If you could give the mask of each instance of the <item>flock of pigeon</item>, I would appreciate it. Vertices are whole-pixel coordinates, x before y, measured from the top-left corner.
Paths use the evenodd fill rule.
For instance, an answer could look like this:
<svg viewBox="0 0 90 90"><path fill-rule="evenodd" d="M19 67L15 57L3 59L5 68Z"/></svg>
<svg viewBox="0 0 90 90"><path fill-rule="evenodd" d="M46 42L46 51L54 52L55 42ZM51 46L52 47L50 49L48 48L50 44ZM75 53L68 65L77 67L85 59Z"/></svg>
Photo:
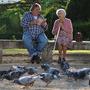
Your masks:
<svg viewBox="0 0 90 90"><path fill-rule="evenodd" d="M12 66L9 70L5 71L4 69L4 71L0 71L0 80L7 79L7 80L11 80L14 81L12 82L16 84L23 85L25 87L31 86L32 87L34 83L37 79L39 79L46 83L46 85L47 87L49 83L50 84L53 80L61 79L62 75L65 75L69 78L73 78L74 80L83 79L84 79L88 76L89 77L90 75L90 68L85 68L79 69L76 71L70 71L70 66L66 61L62 60L61 61L59 64L60 65L60 69L54 68L55 67L50 67L50 65L45 63L43 64L41 64L41 68L43 69L43 73L38 73L38 68L34 67L17 66ZM88 78L89 82L89 86L90 84L90 78L89 78ZM27 73L27 75L24 74Z"/></svg>

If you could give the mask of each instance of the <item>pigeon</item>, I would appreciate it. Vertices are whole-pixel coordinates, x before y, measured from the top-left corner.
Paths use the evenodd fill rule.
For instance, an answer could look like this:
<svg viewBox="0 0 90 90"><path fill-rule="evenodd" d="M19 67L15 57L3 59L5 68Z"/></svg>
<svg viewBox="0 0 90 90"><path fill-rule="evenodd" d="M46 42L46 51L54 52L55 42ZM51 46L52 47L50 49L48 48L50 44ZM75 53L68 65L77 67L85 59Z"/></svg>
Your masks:
<svg viewBox="0 0 90 90"><path fill-rule="evenodd" d="M25 73L27 72L24 70L20 70L22 71L12 71L8 73L3 75L2 77L4 78L2 79L13 80L18 78Z"/></svg>
<svg viewBox="0 0 90 90"><path fill-rule="evenodd" d="M61 75L60 77L60 71L56 68L50 67L52 68L49 68L47 72L52 74L58 78L56 79L60 79Z"/></svg>
<svg viewBox="0 0 90 90"><path fill-rule="evenodd" d="M29 75L27 76L23 76L13 81L13 83L14 83L25 86L26 87L32 86L30 87L32 87L34 83L39 77L40 76L33 75Z"/></svg>
<svg viewBox="0 0 90 90"><path fill-rule="evenodd" d="M76 79L83 79L88 75L90 74L90 68L83 68L81 69L76 70L78 71L71 72L69 71L70 76Z"/></svg>
<svg viewBox="0 0 90 90"><path fill-rule="evenodd" d="M58 78L60 78L60 71L56 68L50 67L49 64L43 64L42 63L41 68L45 70L44 71L48 72L46 73L51 73L52 74Z"/></svg>
<svg viewBox="0 0 90 90"><path fill-rule="evenodd" d="M77 71L68 71L67 75L68 75L68 77L71 77L74 78L74 80L77 80L77 79L84 79L90 75L90 68L82 68L82 69L78 69ZM90 80L89 80L89 85L90 85ZM90 78L89 78L90 79Z"/></svg>
<svg viewBox="0 0 90 90"><path fill-rule="evenodd" d="M25 66L16 65L16 67L14 64L11 68L12 71L19 71L27 69L26 68Z"/></svg>
<svg viewBox="0 0 90 90"><path fill-rule="evenodd" d="M61 60L60 62L60 66L64 73L65 72L70 68L70 66L68 62L65 61L67 60Z"/></svg>
<svg viewBox="0 0 90 90"><path fill-rule="evenodd" d="M2 70L4 71L0 71L0 79L2 80L3 79L3 75L7 74L12 71L10 70L5 71L7 70Z"/></svg>
<svg viewBox="0 0 90 90"><path fill-rule="evenodd" d="M14 66L11 66L9 70L6 70L0 71L0 78L2 79L7 76L11 76L12 73L22 72L26 69L25 68L24 66L20 66L16 65L18 66L12 65Z"/></svg>
<svg viewBox="0 0 90 90"><path fill-rule="evenodd" d="M37 74L37 70L39 70L35 67L26 67L26 70L29 75Z"/></svg>
<svg viewBox="0 0 90 90"><path fill-rule="evenodd" d="M46 71L50 68L49 64L41 64L41 68L45 71Z"/></svg>
<svg viewBox="0 0 90 90"><path fill-rule="evenodd" d="M46 73L41 73L40 75L40 79L46 83L46 87L55 79L57 78L55 77L54 76L54 75L50 73L48 73L44 72Z"/></svg>

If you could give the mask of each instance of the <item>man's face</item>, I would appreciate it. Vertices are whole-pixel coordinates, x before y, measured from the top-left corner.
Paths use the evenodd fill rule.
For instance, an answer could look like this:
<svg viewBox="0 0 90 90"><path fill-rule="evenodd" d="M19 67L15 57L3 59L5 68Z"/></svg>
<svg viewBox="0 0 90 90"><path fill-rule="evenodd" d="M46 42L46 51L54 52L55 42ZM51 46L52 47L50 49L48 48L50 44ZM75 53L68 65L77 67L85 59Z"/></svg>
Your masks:
<svg viewBox="0 0 90 90"><path fill-rule="evenodd" d="M36 15L39 15L41 11L39 7L35 7L37 8L34 8L32 12Z"/></svg>

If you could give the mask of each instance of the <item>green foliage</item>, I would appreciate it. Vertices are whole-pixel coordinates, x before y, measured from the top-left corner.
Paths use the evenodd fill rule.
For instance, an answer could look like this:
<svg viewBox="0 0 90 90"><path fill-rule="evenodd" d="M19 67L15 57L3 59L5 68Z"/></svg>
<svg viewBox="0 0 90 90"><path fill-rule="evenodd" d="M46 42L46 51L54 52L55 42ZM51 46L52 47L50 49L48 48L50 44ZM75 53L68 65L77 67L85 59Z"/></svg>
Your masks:
<svg viewBox="0 0 90 90"><path fill-rule="evenodd" d="M7 39L21 39L22 35L22 28L20 26L20 18L22 17L23 13L29 10L30 6L30 4L33 4L33 2L40 1L42 8L42 13L47 19L48 24L49 28L48 31L46 31L47 36L50 38L52 38L51 29L52 31L53 24L56 18L57 18L55 13L57 8L63 7L64 8L66 4L66 1L68 0L64 0L64 2L61 1L63 0L21 0L21 3L23 4L16 4L12 6L11 5L3 6L3 4L0 8L0 12L1 10L0 15L0 38Z"/></svg>
<svg viewBox="0 0 90 90"><path fill-rule="evenodd" d="M69 17L74 21L78 20L82 20L87 21L89 18L90 20L90 9L89 11L90 7L90 0L70 0L70 2L67 9L67 16Z"/></svg>
<svg viewBox="0 0 90 90"><path fill-rule="evenodd" d="M19 12L17 12L17 9L9 9L1 13L0 18L0 38L7 39L12 39L13 38L13 34L17 39L20 38L21 38L21 30L22 32L20 25L20 21Z"/></svg>
<svg viewBox="0 0 90 90"><path fill-rule="evenodd" d="M67 10L67 17L71 19L73 23L74 29L74 37L75 39L75 35L78 31L82 32L83 36L83 40L90 40L90 31L89 33L90 25L90 14L89 10L90 6L89 3L90 5L90 0L20 0L22 1L18 4L10 5L4 5L0 6L0 40L1 38L4 39L21 39L23 30L22 29L20 25L20 21L24 12L28 11L32 3L33 4L35 2L40 2L40 3L42 7L42 13L47 20L48 24L48 31L47 29L46 33L49 39L53 38L51 31L52 31L53 26L54 22L57 18L56 14L56 10L59 8L63 8Z"/></svg>
<svg viewBox="0 0 90 90"><path fill-rule="evenodd" d="M48 37L49 38L53 38L52 34L52 30L54 22L57 18L56 13L55 14L56 10L53 8L49 10L49 14L48 12L46 16L48 25L48 31L47 29L46 33Z"/></svg>
<svg viewBox="0 0 90 90"><path fill-rule="evenodd" d="M75 35L78 31L82 33L83 35L83 40L90 40L90 11L89 13L90 9L89 11L90 7L90 0L70 0L70 2L67 9L67 17L68 17L73 21L74 31L74 37L75 39Z"/></svg>

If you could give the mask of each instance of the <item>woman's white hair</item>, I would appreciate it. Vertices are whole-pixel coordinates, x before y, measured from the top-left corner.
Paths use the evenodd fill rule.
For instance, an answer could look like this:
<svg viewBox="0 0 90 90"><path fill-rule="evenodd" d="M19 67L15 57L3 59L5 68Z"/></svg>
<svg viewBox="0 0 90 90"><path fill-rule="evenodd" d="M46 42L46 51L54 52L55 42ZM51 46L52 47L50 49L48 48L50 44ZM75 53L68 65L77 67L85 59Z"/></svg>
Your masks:
<svg viewBox="0 0 90 90"><path fill-rule="evenodd" d="M63 11L66 17L66 13L65 9L58 9L56 10L56 14L58 17L58 13L61 11Z"/></svg>

